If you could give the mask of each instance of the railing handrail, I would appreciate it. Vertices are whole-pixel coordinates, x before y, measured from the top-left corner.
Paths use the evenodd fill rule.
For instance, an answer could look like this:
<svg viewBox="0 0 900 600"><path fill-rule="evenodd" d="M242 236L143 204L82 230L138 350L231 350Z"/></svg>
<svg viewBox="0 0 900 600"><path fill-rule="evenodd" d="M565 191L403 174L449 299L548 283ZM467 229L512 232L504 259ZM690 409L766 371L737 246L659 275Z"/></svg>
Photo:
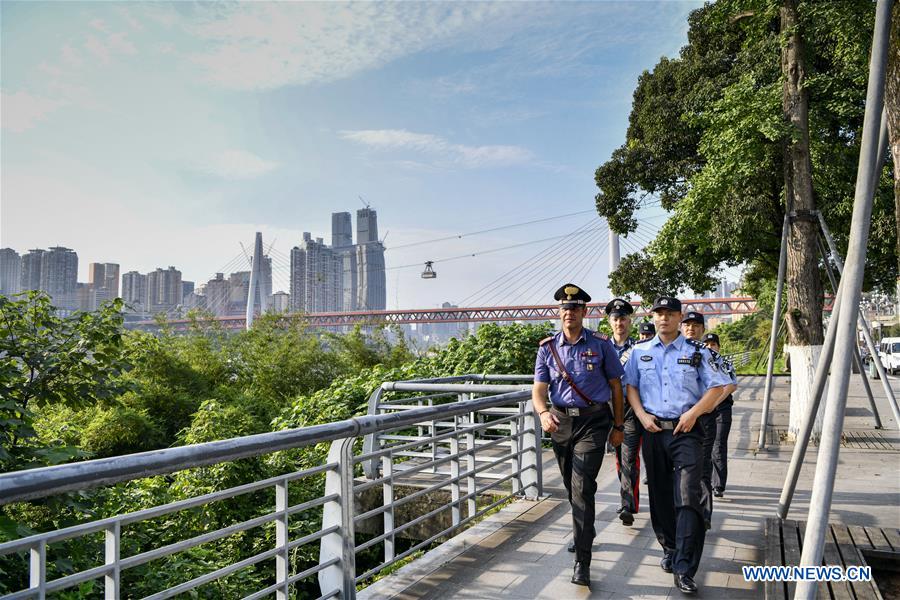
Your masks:
<svg viewBox="0 0 900 600"><path fill-rule="evenodd" d="M371 434L413 424L437 416L452 417L530 397L530 391L522 390L448 404L422 407L396 413L363 416L326 424L298 428L121 456L13 472L0 475L0 505L20 501L44 497L68 491L88 489L135 479L170 473L190 468L232 461L349 437Z"/></svg>

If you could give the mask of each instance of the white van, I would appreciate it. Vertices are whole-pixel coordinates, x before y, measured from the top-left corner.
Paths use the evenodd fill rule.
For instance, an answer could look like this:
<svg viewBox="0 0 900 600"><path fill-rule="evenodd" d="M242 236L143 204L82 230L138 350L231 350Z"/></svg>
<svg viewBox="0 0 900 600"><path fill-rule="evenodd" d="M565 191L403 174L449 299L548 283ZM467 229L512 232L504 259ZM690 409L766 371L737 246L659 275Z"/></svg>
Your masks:
<svg viewBox="0 0 900 600"><path fill-rule="evenodd" d="M887 337L882 339L878 347L878 351L879 357L884 368L889 374L894 374L900 370L900 337Z"/></svg>

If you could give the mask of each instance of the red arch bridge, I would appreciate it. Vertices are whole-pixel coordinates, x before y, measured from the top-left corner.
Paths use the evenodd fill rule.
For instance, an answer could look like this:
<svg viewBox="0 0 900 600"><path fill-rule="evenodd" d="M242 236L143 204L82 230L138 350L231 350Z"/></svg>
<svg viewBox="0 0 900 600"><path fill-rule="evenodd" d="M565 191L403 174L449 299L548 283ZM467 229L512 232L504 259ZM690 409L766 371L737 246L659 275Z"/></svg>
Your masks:
<svg viewBox="0 0 900 600"><path fill-rule="evenodd" d="M558 305L545 305L480 307L465 307L422 309L312 313L287 315L302 318L312 328L323 328L362 325L389 325L484 322L544 321L558 319ZM755 298L750 297L682 299L683 311L693 310L708 316L742 315L757 311ZM245 315L216 317L212 320L219 322L227 329L244 329L246 325ZM587 318L605 318L604 308L607 302L589 304ZM188 319L174 319L166 322L176 331L188 329L192 321ZM157 329L160 325L155 321L141 321L130 324L132 328ZM638 303L634 303L636 316L646 315L648 311Z"/></svg>

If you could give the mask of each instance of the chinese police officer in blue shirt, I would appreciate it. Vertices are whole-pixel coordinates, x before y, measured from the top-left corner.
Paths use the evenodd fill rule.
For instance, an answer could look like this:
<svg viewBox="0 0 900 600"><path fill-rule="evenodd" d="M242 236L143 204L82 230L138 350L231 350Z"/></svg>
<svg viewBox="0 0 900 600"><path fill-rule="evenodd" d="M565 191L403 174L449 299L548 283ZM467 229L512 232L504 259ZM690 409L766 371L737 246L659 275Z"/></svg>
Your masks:
<svg viewBox="0 0 900 600"><path fill-rule="evenodd" d="M684 593L695 593L698 589L693 579L698 569L706 533L701 502L701 478L703 474L703 444L701 428L695 426L699 416L712 410L729 380L722 374L710 352L701 343L689 340L680 334L679 325L682 317L680 300L672 297L659 297L651 308L657 332L654 337L635 346L625 369L626 392L628 401L645 430L642 445L648 480L649 502L652 526L665 554L660 564L664 571L674 573L675 586Z"/></svg>
<svg viewBox="0 0 900 600"><path fill-rule="evenodd" d="M602 463L607 437L615 447L621 444L623 436L623 394L621 384L623 369L608 336L585 329L583 322L591 296L574 284L566 284L555 293L562 325L560 332L541 341L536 360L532 401L543 430L551 434L553 448L572 508L575 549L576 554L572 583L589 586L591 554L594 537L596 479ZM612 398L612 411L608 404Z"/></svg>
<svg viewBox="0 0 900 600"><path fill-rule="evenodd" d="M715 350L711 350L711 354L716 361L717 367L724 375L728 376L728 383L722 388L722 392L716 404L715 410L699 417L698 422L703 430L704 467L701 482L701 501L703 506L704 522L706 528L711 529L713 506L713 490L711 481L713 472L713 457L717 431L717 413L721 404L736 388L729 371L721 357ZM701 313L694 311L688 311L682 320L681 327L681 332L687 339L700 342L705 330L705 318Z"/></svg>
<svg viewBox="0 0 900 600"><path fill-rule="evenodd" d="M733 391L737 389L737 379L735 369L730 359L722 356L722 362L725 372L731 379L731 386L727 388L728 395L717 406L715 412L715 439L712 450L711 460L713 468L711 483L714 495L718 497L724 496L727 479L727 454L728 440L732 421ZM718 353L720 349L720 341L718 335L711 333L706 333L701 340L714 352Z"/></svg>

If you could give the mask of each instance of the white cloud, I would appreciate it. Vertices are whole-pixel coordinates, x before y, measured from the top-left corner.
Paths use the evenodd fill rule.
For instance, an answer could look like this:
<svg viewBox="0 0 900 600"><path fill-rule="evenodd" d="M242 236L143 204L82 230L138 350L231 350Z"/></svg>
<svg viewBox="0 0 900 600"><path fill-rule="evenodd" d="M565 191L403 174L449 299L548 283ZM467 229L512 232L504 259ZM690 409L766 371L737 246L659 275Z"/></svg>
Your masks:
<svg viewBox="0 0 900 600"><path fill-rule="evenodd" d="M88 36L84 44L84 48L91 54L105 65L110 64L110 55L109 48L94 36Z"/></svg>
<svg viewBox="0 0 900 600"><path fill-rule="evenodd" d="M3 128L19 133L27 130L33 127L39 122L46 119L48 115L67 103L51 99L33 96L24 92L18 92L13 94L0 93L0 105L2 109L0 113L0 123Z"/></svg>
<svg viewBox="0 0 900 600"><path fill-rule="evenodd" d="M253 179L266 174L278 168L280 163L264 159L248 151L233 149L229 149L195 165L195 169L200 172L230 180L240 180Z"/></svg>
<svg viewBox="0 0 900 600"><path fill-rule="evenodd" d="M518 8L506 3L240 3L216 10L213 17L190 29L195 38L212 44L211 50L193 56L192 61L205 70L208 81L226 88L247 90L272 89L284 86L341 79L362 71L379 67L397 58L452 41L489 19L500 21L499 17L515 13Z"/></svg>
<svg viewBox="0 0 900 600"><path fill-rule="evenodd" d="M80 53L69 44L65 44L61 49L61 57L64 62L71 67L80 68L84 63Z"/></svg>
<svg viewBox="0 0 900 600"><path fill-rule="evenodd" d="M521 165L532 163L535 157L528 149L517 146L503 145L494 145L472 146L452 143L436 135L411 132L406 130L368 130L346 131L339 132L342 138L379 150L406 150L433 155L438 166L456 166L470 169Z"/></svg>

